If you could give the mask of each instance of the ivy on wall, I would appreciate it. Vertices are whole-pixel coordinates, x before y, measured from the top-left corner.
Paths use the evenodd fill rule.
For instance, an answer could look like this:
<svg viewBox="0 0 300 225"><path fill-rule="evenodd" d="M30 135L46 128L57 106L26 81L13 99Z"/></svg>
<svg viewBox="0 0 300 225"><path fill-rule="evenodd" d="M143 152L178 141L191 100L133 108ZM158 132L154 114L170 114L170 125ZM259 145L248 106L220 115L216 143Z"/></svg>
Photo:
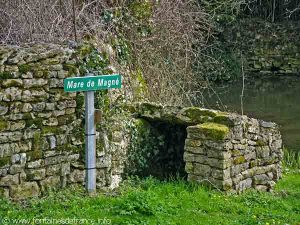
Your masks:
<svg viewBox="0 0 300 225"><path fill-rule="evenodd" d="M186 135L185 127L161 123L152 123L142 119L138 119L131 122L128 126L130 133L130 142L124 176L129 176L136 175L141 177L154 176L160 179L165 179L178 176L185 177L183 157L184 146Z"/></svg>

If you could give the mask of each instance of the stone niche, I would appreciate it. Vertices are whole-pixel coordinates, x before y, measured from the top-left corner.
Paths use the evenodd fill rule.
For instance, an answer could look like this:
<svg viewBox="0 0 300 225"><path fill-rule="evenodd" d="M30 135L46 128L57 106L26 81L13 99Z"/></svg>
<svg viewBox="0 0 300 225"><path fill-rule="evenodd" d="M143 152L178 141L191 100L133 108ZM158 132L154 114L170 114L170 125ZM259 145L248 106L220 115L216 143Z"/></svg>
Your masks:
<svg viewBox="0 0 300 225"><path fill-rule="evenodd" d="M148 103L141 103L136 106L137 117L145 119L153 123L157 122L161 122L186 126L187 136L184 145L184 153L183 158L188 181L195 182L204 183L223 191L235 193L239 193L247 189L252 188L263 191L268 191L272 189L276 181L281 177L282 165L281 161L283 156L281 135L277 125L271 122L267 122L232 113L228 113L194 107L178 107L157 105Z"/></svg>

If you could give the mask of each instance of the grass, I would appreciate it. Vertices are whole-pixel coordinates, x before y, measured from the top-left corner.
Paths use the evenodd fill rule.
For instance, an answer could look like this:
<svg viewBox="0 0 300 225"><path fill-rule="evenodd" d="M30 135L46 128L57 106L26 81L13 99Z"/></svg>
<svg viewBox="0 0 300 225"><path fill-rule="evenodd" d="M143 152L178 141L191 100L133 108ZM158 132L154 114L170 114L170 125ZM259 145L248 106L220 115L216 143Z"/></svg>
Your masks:
<svg viewBox="0 0 300 225"><path fill-rule="evenodd" d="M283 163L284 167L289 168L296 169L300 169L300 154L299 152L291 151L286 148L284 148L284 156Z"/></svg>
<svg viewBox="0 0 300 225"><path fill-rule="evenodd" d="M262 224L266 225L271 224L300 224L300 173L290 172L277 184L274 193L259 193L255 191L249 191L239 195L226 195L204 187L186 183L185 181L176 180L168 182L163 182L150 178L143 180L130 180L124 183L117 193L104 194L100 194L95 197L87 197L82 189L74 188L70 188L57 192L51 192L45 197L37 199L32 199L22 203L15 203L2 199L0 202L0 218L9 218L9 224L18 224L12 219L27 219L28 224L46 224L46 222L35 220L44 218L53 219L62 219L73 218L82 219L69 224L137 224L141 225L146 224L176 225L219 224ZM47 224L63 224L58 220L48 222ZM83 219L90 219L85 223Z"/></svg>

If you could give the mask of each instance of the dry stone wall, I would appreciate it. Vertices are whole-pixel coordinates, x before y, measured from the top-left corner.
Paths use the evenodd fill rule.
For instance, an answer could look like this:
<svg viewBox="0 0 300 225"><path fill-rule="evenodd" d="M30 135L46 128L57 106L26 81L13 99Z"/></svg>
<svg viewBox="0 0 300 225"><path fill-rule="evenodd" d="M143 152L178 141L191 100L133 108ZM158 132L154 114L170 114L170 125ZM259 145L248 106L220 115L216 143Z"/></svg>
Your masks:
<svg viewBox="0 0 300 225"><path fill-rule="evenodd" d="M16 46L0 46L0 195L16 199L21 199L40 195L51 188L59 188L75 184L84 184L85 180L84 155L84 132L83 97L82 93L67 93L63 91L63 79L70 76L79 76L78 63L81 55L77 53L87 49L72 49L66 46L47 44L34 44L20 47ZM106 116L107 122L98 127L97 138L97 188L116 188L121 181L127 156L130 139L128 125L133 118L141 118L154 122L161 122L186 127L187 135L184 151L185 170L188 174L188 181L202 182L206 181L214 186L226 191L239 192L251 187L261 190L270 190L281 175L282 143L280 133L276 124L257 120L234 114L192 107L183 107L165 106L148 103L141 103L125 106L123 101L123 106L115 105L113 110L105 109L111 113ZM121 91L116 94L122 97L126 93ZM113 94L110 98L121 99Z"/></svg>
<svg viewBox="0 0 300 225"><path fill-rule="evenodd" d="M300 59L299 55L300 45L300 37L299 26L297 22L269 23L263 20L255 19L245 19L234 25L227 27L222 34L224 40L224 44L228 50L237 49L243 52L245 58L247 59L245 63L245 71L250 74L255 75L260 75L264 74L269 75L300 75Z"/></svg>
<svg viewBox="0 0 300 225"><path fill-rule="evenodd" d="M184 124L187 128L187 138L185 142L184 154L183 158L185 162L185 170L188 174L188 180L197 182L206 183L223 191L238 193L250 188L254 188L258 190L270 191L281 176L282 167L281 162L283 156L281 136L278 127L275 123L262 121L231 113L227 113L193 107L184 108L180 107L168 107L157 105L144 103L137 106L138 116L153 121L162 121L167 123Z"/></svg>
<svg viewBox="0 0 300 225"><path fill-rule="evenodd" d="M83 95L76 93L64 93L63 88L63 79L69 76L79 76L75 58L76 50L64 46L48 44L36 44L19 47L15 46L0 46L0 53L0 184L0 194L15 199L20 199L39 195L50 188L61 187L72 184L83 184L85 179L84 162L84 128L82 108L83 104ZM107 140L107 135L102 135L97 138L105 143L105 147L97 149L97 187L108 187L118 185L118 166L114 166L116 156L109 150L117 147L113 147L120 143L112 141L110 146Z"/></svg>

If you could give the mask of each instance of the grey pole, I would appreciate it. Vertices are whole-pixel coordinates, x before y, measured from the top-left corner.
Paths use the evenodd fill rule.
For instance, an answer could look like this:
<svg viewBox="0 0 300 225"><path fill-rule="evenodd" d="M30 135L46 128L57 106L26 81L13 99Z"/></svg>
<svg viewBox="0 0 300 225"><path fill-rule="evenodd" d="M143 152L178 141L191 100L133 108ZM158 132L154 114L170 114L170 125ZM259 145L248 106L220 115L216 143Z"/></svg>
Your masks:
<svg viewBox="0 0 300 225"><path fill-rule="evenodd" d="M88 91L86 92L85 93L85 146L86 178L86 189L88 193L92 193L96 191L96 141L95 136L96 138L96 132L94 120L94 115L95 111L94 104L94 91ZM94 76L94 75L90 73L85 76Z"/></svg>

